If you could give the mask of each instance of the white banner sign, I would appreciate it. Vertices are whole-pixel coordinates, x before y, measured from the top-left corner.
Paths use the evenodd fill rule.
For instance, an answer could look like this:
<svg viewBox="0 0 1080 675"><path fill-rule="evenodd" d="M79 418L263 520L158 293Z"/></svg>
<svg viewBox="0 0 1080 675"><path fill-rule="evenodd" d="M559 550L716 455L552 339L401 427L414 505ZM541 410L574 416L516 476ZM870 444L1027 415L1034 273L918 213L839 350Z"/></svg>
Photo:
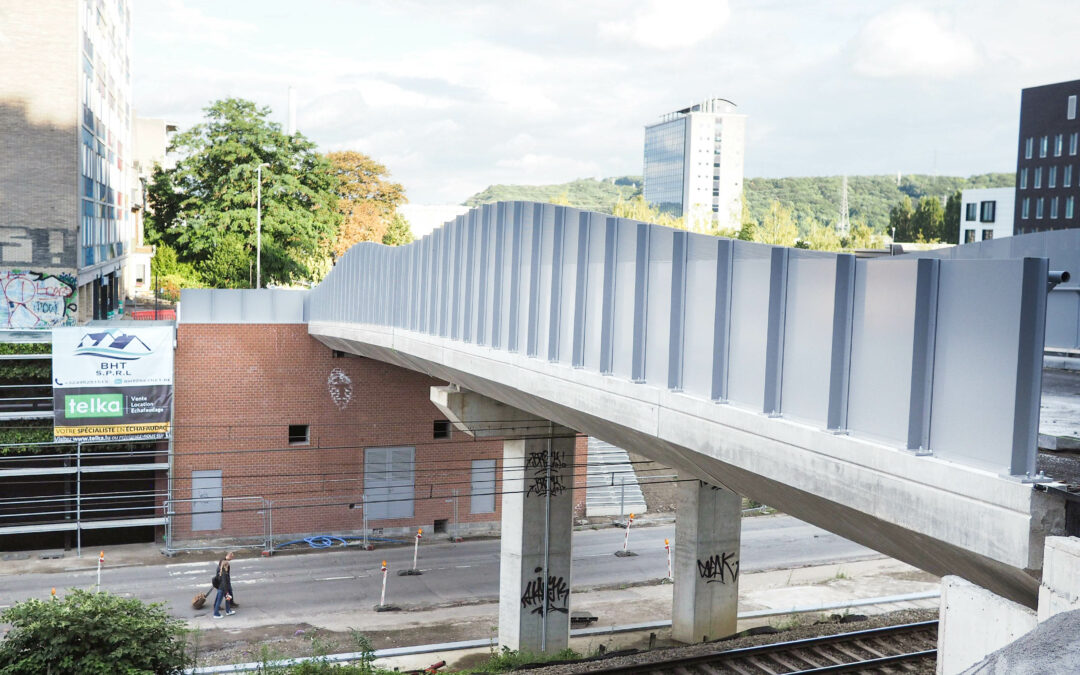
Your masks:
<svg viewBox="0 0 1080 675"><path fill-rule="evenodd" d="M53 388L117 387L173 385L174 328L170 326L109 328L85 326L53 328Z"/></svg>

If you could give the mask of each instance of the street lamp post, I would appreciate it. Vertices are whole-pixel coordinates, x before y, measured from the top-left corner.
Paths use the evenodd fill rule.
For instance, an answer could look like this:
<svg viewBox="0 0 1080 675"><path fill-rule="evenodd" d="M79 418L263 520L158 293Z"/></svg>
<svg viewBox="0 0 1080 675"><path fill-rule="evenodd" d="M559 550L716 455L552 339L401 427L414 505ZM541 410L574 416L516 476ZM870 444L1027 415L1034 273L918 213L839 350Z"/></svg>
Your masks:
<svg viewBox="0 0 1080 675"><path fill-rule="evenodd" d="M257 224L256 222L257 244L256 273L256 288L261 288L261 171L263 167L269 167L268 163L263 163L257 166Z"/></svg>

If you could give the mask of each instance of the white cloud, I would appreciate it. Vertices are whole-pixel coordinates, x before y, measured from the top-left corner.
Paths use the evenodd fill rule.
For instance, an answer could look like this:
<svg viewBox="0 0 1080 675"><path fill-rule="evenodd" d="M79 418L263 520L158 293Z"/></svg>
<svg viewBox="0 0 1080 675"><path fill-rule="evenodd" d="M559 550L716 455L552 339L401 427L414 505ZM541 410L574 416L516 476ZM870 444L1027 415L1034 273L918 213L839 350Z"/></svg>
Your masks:
<svg viewBox="0 0 1080 675"><path fill-rule="evenodd" d="M980 62L979 52L972 40L952 28L946 17L918 7L901 5L878 15L868 21L853 41L851 50L852 68L857 74L879 78L910 77L946 78L972 71Z"/></svg>
<svg viewBox="0 0 1080 675"><path fill-rule="evenodd" d="M717 32L728 23L730 12L727 0L649 0L628 19L601 22L598 29L601 37L617 40L628 40L638 45L653 49L672 50L693 46Z"/></svg>

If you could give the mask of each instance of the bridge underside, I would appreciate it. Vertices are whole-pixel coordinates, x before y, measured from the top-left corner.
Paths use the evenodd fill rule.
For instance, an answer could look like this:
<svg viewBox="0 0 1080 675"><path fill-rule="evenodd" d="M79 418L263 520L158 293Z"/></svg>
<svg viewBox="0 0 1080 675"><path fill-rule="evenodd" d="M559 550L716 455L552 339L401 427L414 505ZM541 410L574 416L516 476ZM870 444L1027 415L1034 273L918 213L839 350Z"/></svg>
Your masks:
<svg viewBox="0 0 1080 675"><path fill-rule="evenodd" d="M955 574L1027 606L1036 607L1044 537L1061 527L1062 509L1047 495L1017 481L931 457L920 457L873 441L834 434L799 423L548 362L421 334L353 323L310 322L308 332L331 348L418 371L614 444L733 491L937 575Z"/></svg>

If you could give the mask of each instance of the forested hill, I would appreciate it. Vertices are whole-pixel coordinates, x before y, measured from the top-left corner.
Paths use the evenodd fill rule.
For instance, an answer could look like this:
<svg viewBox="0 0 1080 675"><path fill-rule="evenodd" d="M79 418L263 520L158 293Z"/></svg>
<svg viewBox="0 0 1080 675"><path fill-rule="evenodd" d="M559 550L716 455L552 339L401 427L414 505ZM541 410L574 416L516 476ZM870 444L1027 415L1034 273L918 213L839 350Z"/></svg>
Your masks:
<svg viewBox="0 0 1080 675"><path fill-rule="evenodd" d="M902 176L898 184L896 176L848 176L848 198L852 223L863 221L876 230L885 231L889 221L889 209L908 195L914 203L921 197L931 195L944 198L958 190L969 188L1012 187L1016 181L1013 173L991 173L967 177L916 175ZM744 182L751 216L760 223L772 201L777 200L794 210L794 217L803 231L813 221L830 226L836 222L840 208L842 177L749 178ZM515 200L561 202L585 209L610 212L620 196L625 200L641 193L641 176L624 176L600 180L582 179L563 184L539 186L515 185L494 185L464 201L464 205L473 206L489 202Z"/></svg>
<svg viewBox="0 0 1080 675"><path fill-rule="evenodd" d="M600 180L589 178L553 185L492 185L463 202L465 206L475 207L481 204L499 201L529 201L566 203L575 207L583 209L610 213L620 196L626 200L640 193L642 189L642 177L625 176Z"/></svg>
<svg viewBox="0 0 1080 675"><path fill-rule="evenodd" d="M848 198L851 223L863 221L877 231L884 231L889 223L889 209L907 196L914 202L925 196L937 196L943 199L956 191L970 188L1011 187L1015 184L1015 175L1011 173L992 173L967 177L916 175L902 176L898 184L896 176L848 176ZM794 210L793 216L802 229L815 219L819 224L833 225L838 219L841 200L842 176L829 177L761 178L747 179L744 185L752 217L760 223L772 200L777 200Z"/></svg>

